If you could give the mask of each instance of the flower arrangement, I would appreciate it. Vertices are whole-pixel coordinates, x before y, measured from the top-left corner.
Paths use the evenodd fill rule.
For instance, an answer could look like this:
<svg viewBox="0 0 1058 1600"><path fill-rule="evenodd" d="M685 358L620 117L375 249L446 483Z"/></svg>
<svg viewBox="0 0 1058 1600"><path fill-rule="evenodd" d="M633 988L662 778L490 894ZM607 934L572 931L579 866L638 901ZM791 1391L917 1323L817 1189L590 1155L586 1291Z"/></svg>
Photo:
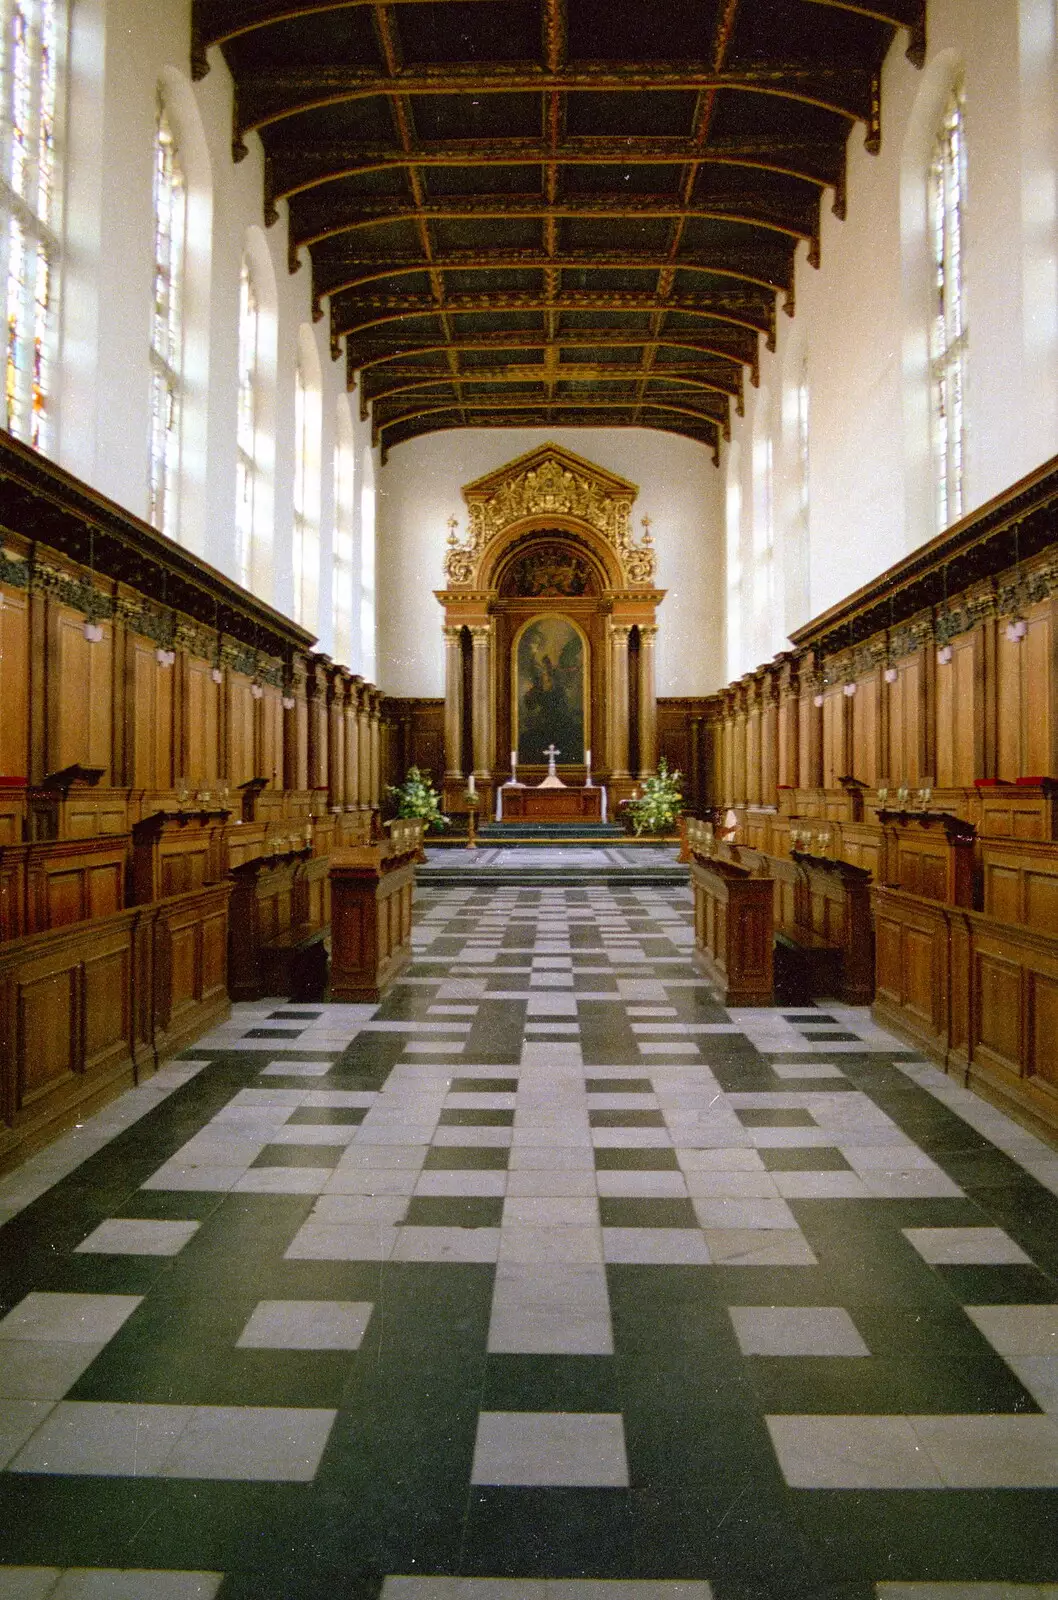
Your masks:
<svg viewBox="0 0 1058 1600"><path fill-rule="evenodd" d="M627 802L626 813L637 836L646 832L660 834L672 832L683 807L681 788L682 775L679 770L669 771L666 760L663 756L659 761L657 773L646 778L642 783L641 792Z"/></svg>
<svg viewBox="0 0 1058 1600"><path fill-rule="evenodd" d="M387 792L396 799L396 816L403 818L421 818L426 824L427 830L440 831L450 826L450 818L440 810L440 795L431 782L430 776L414 765L409 768L404 783L395 786L387 785Z"/></svg>

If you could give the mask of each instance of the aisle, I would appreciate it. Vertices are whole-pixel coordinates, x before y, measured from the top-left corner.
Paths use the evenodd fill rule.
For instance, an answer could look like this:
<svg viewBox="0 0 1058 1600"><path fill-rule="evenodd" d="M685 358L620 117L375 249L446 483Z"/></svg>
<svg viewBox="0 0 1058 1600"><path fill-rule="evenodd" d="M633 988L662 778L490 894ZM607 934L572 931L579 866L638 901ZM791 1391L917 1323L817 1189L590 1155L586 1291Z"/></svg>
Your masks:
<svg viewBox="0 0 1058 1600"><path fill-rule="evenodd" d="M497 887L467 883L419 892L415 963L382 1006L237 1006L230 1025L0 1185L0 1562L0 1595L252 1600L815 1600L1027 1600L1058 1595L1058 1156L849 1009L725 1012L692 968L689 893L665 886Z"/></svg>

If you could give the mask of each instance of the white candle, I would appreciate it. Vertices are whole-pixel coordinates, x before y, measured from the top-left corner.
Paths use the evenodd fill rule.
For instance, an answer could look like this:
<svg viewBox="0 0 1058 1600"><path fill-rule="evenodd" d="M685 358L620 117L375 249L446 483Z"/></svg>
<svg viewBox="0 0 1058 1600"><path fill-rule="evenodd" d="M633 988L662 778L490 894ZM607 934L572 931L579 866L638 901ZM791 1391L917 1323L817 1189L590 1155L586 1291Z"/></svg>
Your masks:
<svg viewBox="0 0 1058 1600"><path fill-rule="evenodd" d="M587 767L591 768L591 751L589 747L585 753L585 763Z"/></svg>
<svg viewBox="0 0 1058 1600"><path fill-rule="evenodd" d="M517 750L512 749L510 753L510 759L512 770L517 766Z"/></svg>
<svg viewBox="0 0 1058 1600"><path fill-rule="evenodd" d="M471 773L468 782L468 790L471 795L475 795L476 791L475 778L473 773Z"/></svg>

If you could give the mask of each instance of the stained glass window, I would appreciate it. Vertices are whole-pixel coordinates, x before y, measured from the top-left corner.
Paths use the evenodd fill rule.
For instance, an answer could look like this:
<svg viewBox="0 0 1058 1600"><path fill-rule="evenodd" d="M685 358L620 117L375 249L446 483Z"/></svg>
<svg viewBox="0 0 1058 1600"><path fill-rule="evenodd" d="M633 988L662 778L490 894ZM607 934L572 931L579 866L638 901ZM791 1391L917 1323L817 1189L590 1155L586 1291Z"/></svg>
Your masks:
<svg viewBox="0 0 1058 1600"><path fill-rule="evenodd" d="M151 373L148 519L158 529L176 538L177 527L182 383L182 309L187 200L186 184L174 138L165 109L160 110L155 141L154 190L155 241L154 260L154 295L150 352Z"/></svg>
<svg viewBox="0 0 1058 1600"><path fill-rule="evenodd" d="M934 148L930 178L930 220L933 278L933 312L931 342L931 403L937 526L942 530L960 517L964 509L965 415L967 327L963 277L963 222L966 182L966 161L962 93L957 89L949 100Z"/></svg>
<svg viewBox="0 0 1058 1600"><path fill-rule="evenodd" d="M249 262L244 260L240 282L237 424L237 454L236 577L241 584L249 587L253 574L255 533L259 480L258 442L259 362L261 315Z"/></svg>
<svg viewBox="0 0 1058 1600"><path fill-rule="evenodd" d="M0 58L0 257L5 275L4 426L12 433L41 450L51 443L59 249L57 125L65 16L62 0L0 0L3 34Z"/></svg>

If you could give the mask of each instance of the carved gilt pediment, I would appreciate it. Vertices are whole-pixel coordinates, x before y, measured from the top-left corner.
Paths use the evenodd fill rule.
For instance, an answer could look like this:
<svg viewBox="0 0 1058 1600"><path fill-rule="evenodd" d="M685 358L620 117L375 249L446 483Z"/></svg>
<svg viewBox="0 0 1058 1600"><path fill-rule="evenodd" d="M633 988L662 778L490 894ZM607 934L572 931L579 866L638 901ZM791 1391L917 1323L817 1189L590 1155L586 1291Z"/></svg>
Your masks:
<svg viewBox="0 0 1058 1600"><path fill-rule="evenodd" d="M568 518L585 524L609 544L617 556L627 586L651 585L655 575L655 551L648 531L638 540L630 529L631 510L639 487L556 445L548 443L516 459L496 471L462 487L469 514L468 534L461 542L453 531L446 554L445 573L450 587L466 588L477 583L483 557L491 545L509 528L530 518Z"/></svg>

